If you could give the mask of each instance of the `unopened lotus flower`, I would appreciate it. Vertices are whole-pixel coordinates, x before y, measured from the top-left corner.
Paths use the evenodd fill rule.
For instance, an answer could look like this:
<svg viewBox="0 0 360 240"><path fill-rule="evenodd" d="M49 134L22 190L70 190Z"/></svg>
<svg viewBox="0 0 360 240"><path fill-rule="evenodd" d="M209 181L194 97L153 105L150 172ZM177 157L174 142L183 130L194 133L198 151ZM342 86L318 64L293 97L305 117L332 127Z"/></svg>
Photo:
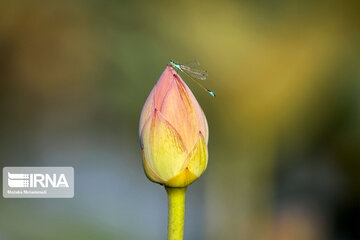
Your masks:
<svg viewBox="0 0 360 240"><path fill-rule="evenodd" d="M198 102L186 84L172 67L168 65L149 95L146 101L141 114L139 127L140 141L143 157L143 165L147 176L151 181L159 183L169 187L185 187L197 179L206 170L208 155L207 149L208 137L208 127L206 118Z"/></svg>

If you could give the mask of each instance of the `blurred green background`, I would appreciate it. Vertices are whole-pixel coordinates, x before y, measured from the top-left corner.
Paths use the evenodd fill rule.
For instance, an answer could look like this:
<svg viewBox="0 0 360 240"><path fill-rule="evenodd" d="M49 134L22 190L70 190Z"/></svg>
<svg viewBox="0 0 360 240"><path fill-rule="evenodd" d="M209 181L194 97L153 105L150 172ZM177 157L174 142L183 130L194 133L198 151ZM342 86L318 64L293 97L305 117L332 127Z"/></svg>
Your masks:
<svg viewBox="0 0 360 240"><path fill-rule="evenodd" d="M207 116L210 130L208 168L202 177L188 188L185 230L185 239L308 240L360 240L360 6L356 1L81 1L2 1L0 11L0 166L75 166L75 199L0 199L0 240L129 239L166 239L167 217L167 196L162 187L147 180L142 168L138 136L138 125L141 109L150 91L170 59L186 62L197 59L210 74L205 84L218 95L213 99L185 77Z"/></svg>

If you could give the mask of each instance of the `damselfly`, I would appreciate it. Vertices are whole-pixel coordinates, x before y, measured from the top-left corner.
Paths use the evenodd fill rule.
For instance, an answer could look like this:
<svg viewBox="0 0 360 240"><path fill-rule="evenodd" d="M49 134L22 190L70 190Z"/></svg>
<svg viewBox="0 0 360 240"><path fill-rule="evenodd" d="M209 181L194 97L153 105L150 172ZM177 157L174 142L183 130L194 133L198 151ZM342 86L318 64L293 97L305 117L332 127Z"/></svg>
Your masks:
<svg viewBox="0 0 360 240"><path fill-rule="evenodd" d="M200 65L198 62L194 62L191 64L187 64L189 65L177 63L171 60L170 59L169 63L172 67L181 71L196 83L204 90L214 97L216 97L215 96L214 92L203 86L198 80L205 80L207 77L208 76L207 71L196 68Z"/></svg>

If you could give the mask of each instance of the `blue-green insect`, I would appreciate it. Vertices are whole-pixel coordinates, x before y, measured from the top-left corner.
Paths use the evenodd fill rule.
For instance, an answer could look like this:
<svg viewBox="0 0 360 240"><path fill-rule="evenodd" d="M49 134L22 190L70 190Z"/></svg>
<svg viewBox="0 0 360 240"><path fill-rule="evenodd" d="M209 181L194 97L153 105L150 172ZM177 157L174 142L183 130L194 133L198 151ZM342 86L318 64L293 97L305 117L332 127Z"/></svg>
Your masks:
<svg viewBox="0 0 360 240"><path fill-rule="evenodd" d="M200 65L197 61L187 65L177 63L171 60L170 59L169 63L172 67L181 71L196 83L203 89L207 92L214 97L215 97L215 93L202 85L198 80L205 80L207 77L208 76L207 71L195 68L200 66L198 65Z"/></svg>

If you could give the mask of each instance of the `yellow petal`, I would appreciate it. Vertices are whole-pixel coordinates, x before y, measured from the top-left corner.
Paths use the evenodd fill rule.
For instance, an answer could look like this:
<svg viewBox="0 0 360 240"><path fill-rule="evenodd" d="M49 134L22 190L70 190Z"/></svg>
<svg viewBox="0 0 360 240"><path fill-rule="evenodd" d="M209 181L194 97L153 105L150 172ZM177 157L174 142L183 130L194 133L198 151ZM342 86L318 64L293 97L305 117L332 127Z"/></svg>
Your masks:
<svg viewBox="0 0 360 240"><path fill-rule="evenodd" d="M144 155L144 151L142 151L143 161L143 165L146 176L152 181L155 182L162 184L164 183L164 180L158 175L154 172L154 171L149 165L146 160Z"/></svg>
<svg viewBox="0 0 360 240"><path fill-rule="evenodd" d="M185 168L184 170L179 173L179 174L167 181L166 181L164 185L170 187L183 187L187 186L193 182L199 177L190 172L188 168Z"/></svg>
<svg viewBox="0 0 360 240"><path fill-rule="evenodd" d="M165 182L165 185L171 187L184 187L190 184L196 180L205 170L207 166L207 162L208 156L207 147L204 138L200 132L198 141L193 151L189 154L187 162L187 166L177 175L169 180Z"/></svg>
<svg viewBox="0 0 360 240"><path fill-rule="evenodd" d="M156 110L150 120L144 126L143 132L141 137L145 160L150 168L162 179L167 180L176 175L180 172L183 165L186 159L186 152L182 142L181 138L176 131L162 116L160 112Z"/></svg>
<svg viewBox="0 0 360 240"><path fill-rule="evenodd" d="M193 150L189 155L189 158L188 169L197 176L199 177L205 170L207 166L208 158L208 150L203 136L201 132L199 138L199 139L196 145Z"/></svg>

